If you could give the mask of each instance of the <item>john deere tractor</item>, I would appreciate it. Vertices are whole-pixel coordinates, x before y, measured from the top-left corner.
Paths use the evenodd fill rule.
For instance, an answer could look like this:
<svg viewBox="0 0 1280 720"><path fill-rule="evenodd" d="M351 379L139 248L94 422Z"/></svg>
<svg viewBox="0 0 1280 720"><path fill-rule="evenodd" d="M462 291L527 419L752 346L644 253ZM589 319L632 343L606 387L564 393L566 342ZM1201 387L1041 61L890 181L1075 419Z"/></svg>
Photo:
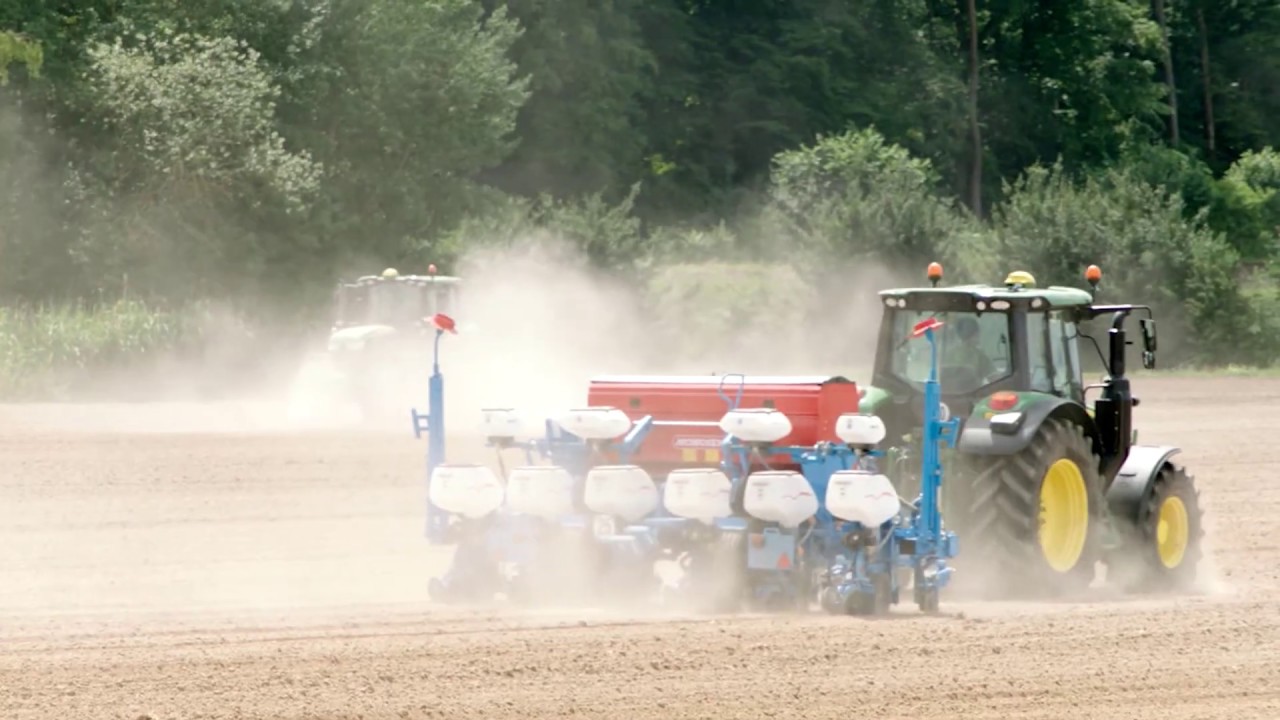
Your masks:
<svg viewBox="0 0 1280 720"><path fill-rule="evenodd" d="M956 448L946 458L945 518L961 540L957 580L989 596L1059 595L1081 590L1094 581L1097 562L1105 563L1108 581L1137 592L1183 588L1194 580L1201 553L1201 510L1192 478L1174 459L1177 447L1137 444L1132 414L1138 403L1126 374L1126 319L1139 313L1143 367L1154 368L1157 345L1156 324L1149 306L1094 304L1101 270L1091 265L1085 273L1093 291L1070 287L1037 287L1033 275L1020 271L1009 274L1003 285L938 286L943 270L935 263L928 268L932 286L881 291L884 310L872 383L861 400L861 410L881 416L892 438L905 438L896 451L907 458L921 423L920 399L930 360L909 337L917 323L933 316L942 322L939 343L942 400L949 415L963 418ZM1081 349L1095 349L1106 375L1100 384L1085 384ZM899 473L902 496L910 499L918 479ZM1106 353L1093 333L1106 333Z"/></svg>

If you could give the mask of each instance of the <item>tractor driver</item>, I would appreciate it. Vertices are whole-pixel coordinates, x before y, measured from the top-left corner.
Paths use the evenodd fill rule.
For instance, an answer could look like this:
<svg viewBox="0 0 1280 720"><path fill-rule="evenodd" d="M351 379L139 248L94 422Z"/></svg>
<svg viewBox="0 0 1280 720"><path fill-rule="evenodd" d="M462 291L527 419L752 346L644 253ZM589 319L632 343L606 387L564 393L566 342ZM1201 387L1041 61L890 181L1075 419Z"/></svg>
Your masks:
<svg viewBox="0 0 1280 720"><path fill-rule="evenodd" d="M949 343L946 352L948 366L971 369L977 373L978 378L983 379L989 378L995 373L997 368L987 353L980 347L979 326L976 319L967 315L962 315L952 322L958 343Z"/></svg>

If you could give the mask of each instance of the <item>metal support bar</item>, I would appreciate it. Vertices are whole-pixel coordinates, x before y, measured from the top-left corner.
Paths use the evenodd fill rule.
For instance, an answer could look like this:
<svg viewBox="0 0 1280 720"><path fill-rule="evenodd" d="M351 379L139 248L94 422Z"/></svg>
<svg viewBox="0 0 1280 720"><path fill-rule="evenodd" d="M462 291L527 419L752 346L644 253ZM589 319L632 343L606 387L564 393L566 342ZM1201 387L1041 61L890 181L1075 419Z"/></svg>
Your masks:
<svg viewBox="0 0 1280 720"><path fill-rule="evenodd" d="M434 544L441 544L445 542L448 523L448 514L433 504L429 498L430 481L435 469L446 461L444 409L444 384L439 362L440 339L444 331L437 328L434 339L432 374L429 381L428 412L424 418L415 408L412 412L414 424L415 438L419 438L424 430L427 435L428 446L426 461L426 476L424 485L428 490L426 513L426 534L428 541Z"/></svg>
<svg viewBox="0 0 1280 720"><path fill-rule="evenodd" d="M945 421L939 418L941 401L938 375L937 346L933 328L929 328L923 332L930 345L931 357L930 375L924 386L924 411L922 460L921 495L919 506L921 524L918 541L931 550L941 538L942 532L939 499L942 477L942 468L939 445L944 442L953 447L957 436L959 420L955 418Z"/></svg>

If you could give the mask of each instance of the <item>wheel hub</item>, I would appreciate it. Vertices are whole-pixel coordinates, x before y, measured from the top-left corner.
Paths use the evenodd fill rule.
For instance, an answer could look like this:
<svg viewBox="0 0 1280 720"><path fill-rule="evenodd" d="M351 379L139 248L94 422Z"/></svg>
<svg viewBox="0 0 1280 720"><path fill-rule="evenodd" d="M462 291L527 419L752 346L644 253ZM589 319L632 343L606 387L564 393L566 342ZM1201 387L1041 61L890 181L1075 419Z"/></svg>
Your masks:
<svg viewBox="0 0 1280 720"><path fill-rule="evenodd" d="M1052 463L1042 480L1041 495L1039 541L1045 560L1057 572L1068 572L1076 566L1082 556L1087 538L1089 521L1088 493L1083 474L1077 464L1068 459L1064 458Z"/></svg>
<svg viewBox="0 0 1280 720"><path fill-rule="evenodd" d="M1157 521L1156 536L1157 550L1161 563L1168 569L1175 568L1181 563L1187 549L1189 536L1189 517L1184 503L1177 497L1167 497L1160 507Z"/></svg>

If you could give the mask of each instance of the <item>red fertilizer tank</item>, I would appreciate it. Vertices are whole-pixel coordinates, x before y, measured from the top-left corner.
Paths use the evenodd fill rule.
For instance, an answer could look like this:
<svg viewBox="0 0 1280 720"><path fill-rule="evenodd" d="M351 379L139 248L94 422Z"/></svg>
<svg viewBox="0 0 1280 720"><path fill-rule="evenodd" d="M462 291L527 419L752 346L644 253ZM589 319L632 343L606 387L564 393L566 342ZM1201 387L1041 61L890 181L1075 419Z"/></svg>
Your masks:
<svg viewBox="0 0 1280 720"><path fill-rule="evenodd" d="M729 409L727 401L738 400L738 409L773 408L787 415L792 425L792 433L776 445L812 445L821 441L841 442L834 430L841 414L857 412L860 397L856 383L840 376L729 376L606 376L594 378L589 385L588 405L616 407L626 413L634 421L652 415L656 425L630 460L653 473L665 473L680 467L716 466L720 461L720 444L725 435L717 425ZM775 469L789 468L793 463L788 455L779 455L768 460Z"/></svg>

